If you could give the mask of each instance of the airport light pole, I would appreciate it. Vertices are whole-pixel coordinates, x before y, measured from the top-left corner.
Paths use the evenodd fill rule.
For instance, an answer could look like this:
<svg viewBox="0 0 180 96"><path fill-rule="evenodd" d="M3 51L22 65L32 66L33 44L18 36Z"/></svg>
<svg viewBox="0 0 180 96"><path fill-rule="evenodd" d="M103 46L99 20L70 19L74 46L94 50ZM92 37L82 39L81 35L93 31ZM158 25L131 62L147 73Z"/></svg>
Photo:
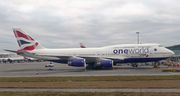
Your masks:
<svg viewBox="0 0 180 96"><path fill-rule="evenodd" d="M137 44L140 44L139 40L139 36L140 32L136 32L137 36Z"/></svg>

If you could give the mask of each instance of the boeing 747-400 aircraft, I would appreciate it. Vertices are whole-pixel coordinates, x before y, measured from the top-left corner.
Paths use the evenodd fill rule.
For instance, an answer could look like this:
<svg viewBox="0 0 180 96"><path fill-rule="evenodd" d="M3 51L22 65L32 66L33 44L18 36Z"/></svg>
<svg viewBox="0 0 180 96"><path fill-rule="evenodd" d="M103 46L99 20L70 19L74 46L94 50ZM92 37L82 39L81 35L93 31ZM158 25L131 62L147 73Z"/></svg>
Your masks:
<svg viewBox="0 0 180 96"><path fill-rule="evenodd" d="M70 66L78 67L93 68L112 68L114 64L121 63L129 63L150 62L155 62L166 59L173 55L175 53L159 44L124 44L108 46L97 48L71 48L53 49L49 49L41 46L41 44L33 38L21 30L17 28L13 29L15 36L20 47L20 50L16 51L10 50L5 50L8 51L13 52L23 56L28 57L45 60L53 62L68 64Z"/></svg>

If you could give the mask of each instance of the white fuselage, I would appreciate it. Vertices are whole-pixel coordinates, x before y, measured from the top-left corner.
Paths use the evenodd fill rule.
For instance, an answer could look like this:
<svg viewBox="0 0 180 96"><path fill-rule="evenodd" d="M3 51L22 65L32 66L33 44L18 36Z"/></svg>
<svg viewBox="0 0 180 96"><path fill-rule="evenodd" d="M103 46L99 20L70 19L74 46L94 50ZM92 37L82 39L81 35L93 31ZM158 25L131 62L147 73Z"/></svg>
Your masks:
<svg viewBox="0 0 180 96"><path fill-rule="evenodd" d="M32 53L39 55L56 56L67 56L84 57L92 57L109 58L115 58L119 59L132 58L163 58L172 56L175 53L170 50L158 44L121 44L123 45L118 45L102 47L98 48L76 48L58 49L41 49L32 51ZM41 57L39 57L39 59L44 59Z"/></svg>

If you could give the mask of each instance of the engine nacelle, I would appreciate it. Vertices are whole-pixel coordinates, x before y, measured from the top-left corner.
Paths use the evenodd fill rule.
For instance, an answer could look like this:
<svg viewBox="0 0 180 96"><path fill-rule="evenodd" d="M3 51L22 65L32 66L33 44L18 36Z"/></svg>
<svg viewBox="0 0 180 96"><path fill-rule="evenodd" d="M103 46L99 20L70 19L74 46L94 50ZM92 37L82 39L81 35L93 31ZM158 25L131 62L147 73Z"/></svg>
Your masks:
<svg viewBox="0 0 180 96"><path fill-rule="evenodd" d="M96 67L97 65L97 67L106 68L112 68L113 66L113 60L103 59L104 60L97 61Z"/></svg>
<svg viewBox="0 0 180 96"><path fill-rule="evenodd" d="M80 67L84 67L86 64L85 59L81 58L77 58L79 59L73 59L69 60L68 64L69 66Z"/></svg>

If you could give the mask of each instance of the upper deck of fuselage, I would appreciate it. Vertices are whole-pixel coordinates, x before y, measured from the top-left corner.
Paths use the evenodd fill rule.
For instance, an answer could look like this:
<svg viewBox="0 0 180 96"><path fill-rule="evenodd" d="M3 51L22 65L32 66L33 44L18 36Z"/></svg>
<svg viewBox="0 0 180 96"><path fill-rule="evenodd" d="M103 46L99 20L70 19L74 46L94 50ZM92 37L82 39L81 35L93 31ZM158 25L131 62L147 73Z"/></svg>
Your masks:
<svg viewBox="0 0 180 96"><path fill-rule="evenodd" d="M78 52L83 51L98 51L99 49L99 51L104 49L105 50L111 48L128 48L143 47L150 47L155 46L153 47L157 46L158 47L162 45L158 44L152 43L154 44L125 44L113 45L109 46L99 47L85 48L65 48L53 49L43 48L45 49L35 50L36 51L52 51L56 52L61 51L70 51L68 52L73 51L78 51L76 52L80 51Z"/></svg>
<svg viewBox="0 0 180 96"><path fill-rule="evenodd" d="M116 45L106 46L103 48L108 48L113 47L111 48L118 47L150 47L154 46L155 48L155 46L159 47L162 46L162 45L154 43L147 43L145 44L122 44Z"/></svg>

